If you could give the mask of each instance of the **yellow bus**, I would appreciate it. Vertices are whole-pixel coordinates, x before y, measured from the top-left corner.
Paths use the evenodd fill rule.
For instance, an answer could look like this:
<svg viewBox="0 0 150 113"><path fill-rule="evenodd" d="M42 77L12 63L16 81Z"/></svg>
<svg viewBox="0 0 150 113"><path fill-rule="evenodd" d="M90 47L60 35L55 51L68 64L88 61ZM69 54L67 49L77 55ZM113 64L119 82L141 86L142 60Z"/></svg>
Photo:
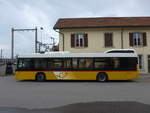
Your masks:
<svg viewBox="0 0 150 113"><path fill-rule="evenodd" d="M110 80L132 80L137 78L138 76L138 59L135 50L127 49L118 49L114 50L110 50L103 53L80 53L60 52L51 52L42 54L40 53L36 53L28 55L22 55L18 56L17 61L17 68L15 74L16 81L17 80L34 80L38 81L53 80L96 80L100 82L104 82Z"/></svg>

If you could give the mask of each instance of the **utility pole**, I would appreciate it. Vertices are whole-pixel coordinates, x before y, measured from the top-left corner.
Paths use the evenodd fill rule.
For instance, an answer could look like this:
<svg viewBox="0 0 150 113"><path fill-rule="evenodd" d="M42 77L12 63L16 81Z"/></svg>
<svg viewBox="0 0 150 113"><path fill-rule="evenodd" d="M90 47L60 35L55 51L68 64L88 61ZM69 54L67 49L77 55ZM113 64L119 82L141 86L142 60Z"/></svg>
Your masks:
<svg viewBox="0 0 150 113"><path fill-rule="evenodd" d="M3 49L1 49L0 54L0 58L3 58Z"/></svg>
<svg viewBox="0 0 150 113"><path fill-rule="evenodd" d="M52 47L51 50L53 51L54 50L55 42L55 38L54 37L50 37L51 41L52 39L52 45L51 43Z"/></svg>
<svg viewBox="0 0 150 113"><path fill-rule="evenodd" d="M14 53L14 28L11 29L12 34L11 47L11 59L13 59Z"/></svg>
<svg viewBox="0 0 150 113"><path fill-rule="evenodd" d="M37 53L37 26L35 29L35 53Z"/></svg>
<svg viewBox="0 0 150 113"><path fill-rule="evenodd" d="M37 27L33 28L35 29L18 29L12 28L11 31L12 35L11 46L11 58L14 59L14 32L17 31L15 32L19 32L22 31L20 32L29 31L35 31L35 53L37 53Z"/></svg>
<svg viewBox="0 0 150 113"><path fill-rule="evenodd" d="M52 41L52 46L56 45L55 44L55 38L51 37Z"/></svg>

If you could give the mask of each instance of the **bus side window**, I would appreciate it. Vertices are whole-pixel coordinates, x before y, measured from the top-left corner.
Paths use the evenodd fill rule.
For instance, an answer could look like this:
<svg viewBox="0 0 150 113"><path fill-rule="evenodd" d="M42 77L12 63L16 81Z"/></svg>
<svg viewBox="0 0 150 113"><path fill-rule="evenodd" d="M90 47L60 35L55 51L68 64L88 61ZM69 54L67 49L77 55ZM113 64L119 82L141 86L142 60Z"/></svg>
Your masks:
<svg viewBox="0 0 150 113"><path fill-rule="evenodd" d="M87 58L86 61L86 68L93 68L94 59L92 58Z"/></svg>
<svg viewBox="0 0 150 113"><path fill-rule="evenodd" d="M63 66L63 61L62 60L64 59L56 58L58 59L53 59L53 67L56 68L62 68Z"/></svg>
<svg viewBox="0 0 150 113"><path fill-rule="evenodd" d="M18 59L18 63L17 66L18 68L22 68L23 66L23 59Z"/></svg>
<svg viewBox="0 0 150 113"><path fill-rule="evenodd" d="M82 59L78 59L79 63L79 68L86 68L86 59L84 58L85 59L80 58Z"/></svg>
<svg viewBox="0 0 150 113"><path fill-rule="evenodd" d="M47 68L47 63L46 59L35 59L34 63L35 61L35 68L38 69L43 68L41 69Z"/></svg>
<svg viewBox="0 0 150 113"><path fill-rule="evenodd" d="M22 68L33 68L34 67L33 60L31 59L23 59L22 64Z"/></svg>
<svg viewBox="0 0 150 113"><path fill-rule="evenodd" d="M113 58L113 65L114 69L115 69L119 68L120 64L120 62L118 58Z"/></svg>
<svg viewBox="0 0 150 113"><path fill-rule="evenodd" d="M126 68L129 70L136 70L137 66L137 58L127 58L126 61Z"/></svg>
<svg viewBox="0 0 150 113"><path fill-rule="evenodd" d="M72 61L72 67L74 68L78 68L78 59L77 58L73 58Z"/></svg>
<svg viewBox="0 0 150 113"><path fill-rule="evenodd" d="M105 59L106 58L95 58L95 63L94 61L95 67L96 68L97 68L101 69L102 67L102 69L106 67L107 67L107 63Z"/></svg>
<svg viewBox="0 0 150 113"><path fill-rule="evenodd" d="M61 69L63 66L63 59L59 58L50 58L52 59L48 59L48 68L51 69Z"/></svg>
<svg viewBox="0 0 150 113"><path fill-rule="evenodd" d="M53 60L52 59L48 59L47 64L48 62L48 68L52 68L53 66Z"/></svg>
<svg viewBox="0 0 150 113"><path fill-rule="evenodd" d="M94 62L93 58L73 58L72 61L72 66L73 68L86 69L93 68L93 60Z"/></svg>
<svg viewBox="0 0 150 113"><path fill-rule="evenodd" d="M54 68L62 68L62 60L60 59L54 59Z"/></svg>
<svg viewBox="0 0 150 113"><path fill-rule="evenodd" d="M64 68L72 68L71 63L71 59L67 59L69 58L63 60L64 62Z"/></svg>

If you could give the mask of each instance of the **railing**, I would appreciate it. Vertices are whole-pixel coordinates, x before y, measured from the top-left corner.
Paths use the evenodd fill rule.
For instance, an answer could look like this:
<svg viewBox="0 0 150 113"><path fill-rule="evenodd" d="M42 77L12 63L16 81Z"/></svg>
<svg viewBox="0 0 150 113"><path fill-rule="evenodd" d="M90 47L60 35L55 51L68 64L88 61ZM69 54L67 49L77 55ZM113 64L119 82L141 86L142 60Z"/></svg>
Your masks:
<svg viewBox="0 0 150 113"><path fill-rule="evenodd" d="M11 63L13 72L14 74L15 64L16 60L14 59L15 60L9 59L0 59L0 76L7 74L6 73L7 68L8 70L7 66L8 68L7 64L8 66L8 63Z"/></svg>
<svg viewBox="0 0 150 113"><path fill-rule="evenodd" d="M1 67L7 64L5 63L1 63L0 66Z"/></svg>

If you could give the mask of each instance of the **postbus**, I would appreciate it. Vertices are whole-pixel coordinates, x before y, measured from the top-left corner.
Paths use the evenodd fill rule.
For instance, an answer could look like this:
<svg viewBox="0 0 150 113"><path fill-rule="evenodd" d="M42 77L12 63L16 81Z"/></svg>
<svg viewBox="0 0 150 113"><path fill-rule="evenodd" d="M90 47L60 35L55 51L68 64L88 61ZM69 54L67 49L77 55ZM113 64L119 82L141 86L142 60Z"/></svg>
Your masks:
<svg viewBox="0 0 150 113"><path fill-rule="evenodd" d="M17 68L15 74L16 81L17 80L34 80L38 81L53 80L96 80L100 82L104 82L110 80L132 80L137 78L138 76L138 59L135 50L127 49L118 49L114 50L110 50L103 53L80 53L60 52L52 52L41 54L43 53L36 53L28 55L22 55L18 56L17 61Z"/></svg>

